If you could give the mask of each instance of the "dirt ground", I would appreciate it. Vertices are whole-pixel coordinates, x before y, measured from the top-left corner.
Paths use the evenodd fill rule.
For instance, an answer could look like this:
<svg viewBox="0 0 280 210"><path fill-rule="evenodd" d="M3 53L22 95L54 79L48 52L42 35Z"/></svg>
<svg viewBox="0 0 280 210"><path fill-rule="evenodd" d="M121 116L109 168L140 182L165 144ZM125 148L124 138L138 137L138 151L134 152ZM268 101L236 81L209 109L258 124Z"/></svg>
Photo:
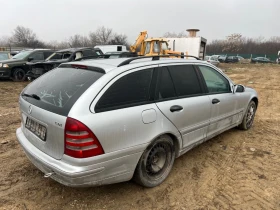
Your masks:
<svg viewBox="0 0 280 210"><path fill-rule="evenodd" d="M25 155L16 139L15 132L20 125L20 120L18 108L18 95L27 83L16 83L9 81L0 81L0 209L104 209L240 209L280 209L280 132L279 128L280 114L280 66L274 65L258 65L246 64L242 65L225 65L221 66L235 83L242 84L255 88L259 94L259 105L253 128L245 132L234 128L199 146L177 159L173 169L168 179L158 187L150 189L139 186L133 182L129 182L92 188L72 188L66 187L48 178L43 178L43 174L32 165Z"/></svg>

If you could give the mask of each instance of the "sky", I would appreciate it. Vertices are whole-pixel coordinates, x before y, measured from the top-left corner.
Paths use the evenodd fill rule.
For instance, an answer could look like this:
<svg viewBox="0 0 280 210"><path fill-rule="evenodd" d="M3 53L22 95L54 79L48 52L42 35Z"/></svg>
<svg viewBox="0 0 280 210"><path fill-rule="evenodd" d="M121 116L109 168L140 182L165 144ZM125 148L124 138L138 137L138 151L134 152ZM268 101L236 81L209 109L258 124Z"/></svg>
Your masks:
<svg viewBox="0 0 280 210"><path fill-rule="evenodd" d="M98 27L103 26L110 28L117 33L126 34L130 43L134 42L140 31L147 30L149 37L160 37L166 32L182 32L189 28L195 28L200 29L198 35L203 37L210 41L216 39L222 39L226 36L233 33L240 33L244 36L249 37L257 37L262 36L266 38L273 36L280 36L280 0L170 0L0 0L1 9L0 16L0 37L11 35L15 27L19 25L30 28L37 34L38 38L44 41L65 41L71 36L77 34L88 35L90 31L95 31Z"/></svg>

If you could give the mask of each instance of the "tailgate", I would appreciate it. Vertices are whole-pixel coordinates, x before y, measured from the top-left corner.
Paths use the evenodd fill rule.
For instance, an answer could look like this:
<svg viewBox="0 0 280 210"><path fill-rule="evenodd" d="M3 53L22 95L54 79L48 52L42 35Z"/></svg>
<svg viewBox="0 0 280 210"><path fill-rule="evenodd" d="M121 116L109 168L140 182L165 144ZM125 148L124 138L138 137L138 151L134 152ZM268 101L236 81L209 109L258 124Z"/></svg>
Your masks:
<svg viewBox="0 0 280 210"><path fill-rule="evenodd" d="M29 141L31 143L36 147L43 152L56 159L61 159L64 152L64 130L66 119L66 117L40 108L36 106L31 104L20 97L20 109L22 121L21 128L25 136Z"/></svg>

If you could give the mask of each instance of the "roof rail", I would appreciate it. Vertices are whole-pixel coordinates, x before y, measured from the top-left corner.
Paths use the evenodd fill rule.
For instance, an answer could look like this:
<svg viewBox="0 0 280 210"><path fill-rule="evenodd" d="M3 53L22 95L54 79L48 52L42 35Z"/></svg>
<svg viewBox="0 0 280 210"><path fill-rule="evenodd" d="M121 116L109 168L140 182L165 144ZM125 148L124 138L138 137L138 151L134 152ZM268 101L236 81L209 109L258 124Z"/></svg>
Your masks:
<svg viewBox="0 0 280 210"><path fill-rule="evenodd" d="M167 55L160 55L148 56L144 56L134 57L126 60L119 64L118 67L120 67L126 65L135 60L147 58L152 58L152 60L160 60L161 57L168 57L173 56L182 58L187 57L191 57L196 59L197 60L201 60L201 59L195 56L187 55L186 55L171 54Z"/></svg>

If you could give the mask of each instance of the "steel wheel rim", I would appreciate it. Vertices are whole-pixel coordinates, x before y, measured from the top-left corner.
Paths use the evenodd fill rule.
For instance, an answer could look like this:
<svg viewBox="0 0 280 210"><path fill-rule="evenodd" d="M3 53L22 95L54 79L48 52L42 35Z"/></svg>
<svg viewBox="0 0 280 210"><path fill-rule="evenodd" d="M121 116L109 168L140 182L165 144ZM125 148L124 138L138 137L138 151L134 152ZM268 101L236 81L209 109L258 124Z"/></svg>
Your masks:
<svg viewBox="0 0 280 210"><path fill-rule="evenodd" d="M171 161L172 156L171 155L171 147L169 144L165 143L158 143L151 149L148 155L146 162L146 172L149 177L153 179L157 179L163 176L165 172L169 165Z"/></svg>
<svg viewBox="0 0 280 210"><path fill-rule="evenodd" d="M249 127L253 124L253 121L255 113L255 106L252 104L248 110L246 118L246 126Z"/></svg>
<svg viewBox="0 0 280 210"><path fill-rule="evenodd" d="M21 80L23 79L25 75L23 71L17 71L15 75L16 79Z"/></svg>

